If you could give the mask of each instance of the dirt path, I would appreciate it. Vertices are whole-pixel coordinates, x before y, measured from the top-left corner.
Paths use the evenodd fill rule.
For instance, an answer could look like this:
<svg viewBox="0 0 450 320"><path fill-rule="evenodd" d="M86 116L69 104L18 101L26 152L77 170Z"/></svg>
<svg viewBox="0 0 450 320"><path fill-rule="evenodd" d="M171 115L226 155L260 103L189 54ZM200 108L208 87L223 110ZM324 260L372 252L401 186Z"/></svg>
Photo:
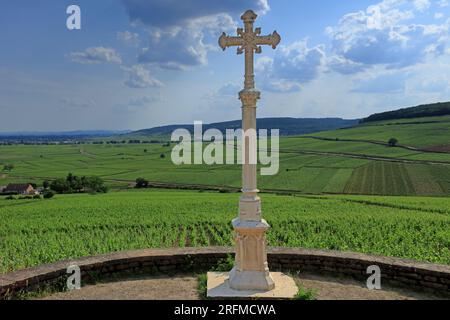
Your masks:
<svg viewBox="0 0 450 320"><path fill-rule="evenodd" d="M113 282L87 286L79 290L63 293L58 293L45 298L43 300L198 300L199 298L197 287L198 283L197 277L193 276L180 275L180 276L169 277L161 276L162 277L137 278Z"/></svg>
<svg viewBox="0 0 450 320"><path fill-rule="evenodd" d="M422 300L439 299L436 296L415 292L400 288L395 288L388 286L382 286L382 290L368 290L364 283L351 279L339 279L331 277L321 276L309 274L305 274L296 279L298 284L304 288L316 292L315 297L316 295L317 300Z"/></svg>
<svg viewBox="0 0 450 320"><path fill-rule="evenodd" d="M83 155L84 155L92 159L96 159L97 157L96 155L89 153L82 148L80 148L79 151L80 154Z"/></svg>
<svg viewBox="0 0 450 320"><path fill-rule="evenodd" d="M168 300L199 300L197 277L192 275L179 275L172 277L165 276L155 277L145 277L135 278L113 282L87 286L79 290L63 293L54 294L44 298L46 300ZM416 300L437 299L437 297L409 291L402 289L386 287L382 290L375 291L371 291L366 288L358 281L346 279L338 279L329 277L305 274L296 279L298 285L300 285L305 289L314 291L316 299L321 300Z"/></svg>

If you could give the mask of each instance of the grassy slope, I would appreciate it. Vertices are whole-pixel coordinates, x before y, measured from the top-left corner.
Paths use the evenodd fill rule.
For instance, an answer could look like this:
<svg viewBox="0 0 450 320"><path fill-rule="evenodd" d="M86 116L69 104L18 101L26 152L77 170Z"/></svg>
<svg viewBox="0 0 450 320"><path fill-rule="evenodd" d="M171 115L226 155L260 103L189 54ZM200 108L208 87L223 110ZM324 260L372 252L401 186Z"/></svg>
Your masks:
<svg viewBox="0 0 450 320"><path fill-rule="evenodd" d="M421 105L413 107L404 108L396 110L374 114L362 120L364 122L370 122L387 120L394 119L405 119L425 117L436 116L450 115L450 102L440 102L438 103L434 103Z"/></svg>
<svg viewBox="0 0 450 320"><path fill-rule="evenodd" d="M239 195L233 194L163 191L126 191L94 196L88 195L60 195L50 200L0 200L0 273L58 260L121 250L154 247L232 245L231 219L236 216ZM401 257L440 263L450 264L450 199L354 196L295 197L288 196L262 195L264 215L272 226L268 236L269 245L276 246L318 248L355 251Z"/></svg>
<svg viewBox="0 0 450 320"><path fill-rule="evenodd" d="M418 162L412 163L392 162L387 160L441 161L450 164L450 154L427 153L399 148L393 148L361 141L349 142L335 139L377 140L386 141L391 137L397 137L401 143L419 146L428 146L441 144L450 141L450 116L426 118L427 123L421 123L425 119L414 119L414 124L409 124L412 120L398 120L364 125L349 129L319 133L314 135L332 139L335 141L323 141L304 136L300 137L281 138L280 170L278 175L258 177L261 189L274 189L295 190L306 193L337 193L395 195L450 195L450 166ZM144 177L152 181L172 183L220 185L238 187L241 183L241 170L239 166L218 165L214 166L174 166L170 159L171 148L156 144L126 145L27 146L0 146L0 163L12 163L16 166L12 173L0 173L0 186L9 182L32 181L40 184L45 178L64 177L69 171L79 175L97 175L103 177L111 186L124 186L132 182L138 177ZM382 161L373 161L370 157L387 157ZM161 153L166 155L165 159L160 158Z"/></svg>
<svg viewBox="0 0 450 320"><path fill-rule="evenodd" d="M439 117L433 117L406 119L398 119L364 124L350 129L339 130L324 132L313 135L323 137L347 139L368 140L376 140L386 142L393 137L397 138L401 144L419 147L426 147L440 145L450 144L450 116L443 116Z"/></svg>

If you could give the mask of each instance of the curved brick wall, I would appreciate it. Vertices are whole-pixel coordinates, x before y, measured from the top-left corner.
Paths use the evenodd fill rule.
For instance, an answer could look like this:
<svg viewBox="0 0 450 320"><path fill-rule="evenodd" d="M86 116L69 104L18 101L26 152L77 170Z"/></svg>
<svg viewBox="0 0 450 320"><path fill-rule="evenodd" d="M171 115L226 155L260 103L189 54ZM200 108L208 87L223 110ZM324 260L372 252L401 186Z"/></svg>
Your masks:
<svg viewBox="0 0 450 320"><path fill-rule="evenodd" d="M82 280L123 273L132 273L146 271L161 272L165 273L187 271L204 271L216 265L218 261L233 253L233 248L213 247L207 248L157 249L149 249L114 253L59 262L18 271L0 276L0 299L20 291L34 290L41 285L65 281L67 277L66 270L69 265L78 265L82 272ZM278 248L269 248L269 262L271 270L284 270L301 271L333 274L337 276L345 276L365 280L368 276L366 272L368 266L377 265L381 268L382 276L382 282L414 289L424 290L450 297L450 266L424 263L408 260L345 252L299 249Z"/></svg>

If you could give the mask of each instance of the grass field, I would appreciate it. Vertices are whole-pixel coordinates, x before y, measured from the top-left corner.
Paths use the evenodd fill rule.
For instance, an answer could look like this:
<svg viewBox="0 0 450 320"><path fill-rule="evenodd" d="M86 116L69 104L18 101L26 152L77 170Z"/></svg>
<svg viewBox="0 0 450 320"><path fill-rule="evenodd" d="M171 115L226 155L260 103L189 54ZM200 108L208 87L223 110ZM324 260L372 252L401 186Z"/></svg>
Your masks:
<svg viewBox="0 0 450 320"><path fill-rule="evenodd" d="M0 273L64 259L122 250L143 248L224 245L232 245L232 229L229 221L237 215L238 195L187 191L125 191L99 195L60 195L50 200L0 200ZM450 264L450 199L438 198L408 197L332 196L288 196L262 195L264 215L273 227L268 234L269 245L344 250L387 255L440 263Z"/></svg>
<svg viewBox="0 0 450 320"><path fill-rule="evenodd" d="M397 138L401 144L418 147L426 147L440 145L450 145L450 116L441 116L439 117L432 117L405 119L399 119L368 123L349 129L330 131L314 134L315 136L345 139L368 140L373 140L386 142L393 137Z"/></svg>

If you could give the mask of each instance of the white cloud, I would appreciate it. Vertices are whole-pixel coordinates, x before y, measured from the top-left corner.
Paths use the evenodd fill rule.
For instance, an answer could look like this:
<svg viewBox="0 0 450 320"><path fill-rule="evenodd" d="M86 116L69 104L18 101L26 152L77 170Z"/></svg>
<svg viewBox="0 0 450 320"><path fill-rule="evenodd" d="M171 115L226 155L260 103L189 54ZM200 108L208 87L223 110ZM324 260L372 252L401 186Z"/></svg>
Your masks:
<svg viewBox="0 0 450 320"><path fill-rule="evenodd" d="M367 66L362 63L352 61L352 60L347 59L342 56L334 55L333 55L327 58L327 60L326 65L328 70L337 72L346 75L357 73L366 69L367 69Z"/></svg>
<svg viewBox="0 0 450 320"><path fill-rule="evenodd" d="M70 59L74 62L82 64L95 64L104 63L121 64L122 60L120 56L115 49L111 48L101 47L91 47L82 52L73 52L69 54Z"/></svg>
<svg viewBox="0 0 450 320"><path fill-rule="evenodd" d="M130 100L128 104L131 106L136 107L143 107L148 106L155 102L160 101L161 101L161 96L159 95L154 95L152 96L145 96L138 98L134 98Z"/></svg>
<svg viewBox="0 0 450 320"><path fill-rule="evenodd" d="M267 0L246 0L234 1L212 0L207 1L201 0L190 0L178 1L175 5L172 1L162 0L121 0L124 4L131 21L141 23L148 26L164 28L183 25L195 19L213 16L224 13L231 14L240 14L249 8L253 8L256 12L263 14L269 10L269 6Z"/></svg>
<svg viewBox="0 0 450 320"><path fill-rule="evenodd" d="M194 66L207 64L207 55L209 51L218 50L216 35L225 30L231 30L235 25L231 17L225 14L217 14L219 15L197 18L189 21L182 26L178 26L166 29L156 28L149 29L149 43L147 47L143 48L138 57L139 63L150 63L155 64L162 68L169 69L185 69ZM214 44L210 43L207 38L214 38Z"/></svg>
<svg viewBox="0 0 450 320"><path fill-rule="evenodd" d="M369 73L367 76L355 78L352 91L355 92L365 93L386 94L401 94L405 92L405 87L408 76L405 72L391 72L383 73L375 75L371 78Z"/></svg>
<svg viewBox="0 0 450 320"><path fill-rule="evenodd" d="M138 45L140 41L139 36L137 33L133 33L129 31L125 31L121 32L118 32L117 34L117 38L121 41L127 44L136 46L137 45Z"/></svg>
<svg viewBox="0 0 450 320"><path fill-rule="evenodd" d="M443 8L444 7L448 7L449 5L449 0L439 0L438 2L438 6Z"/></svg>
<svg viewBox="0 0 450 320"><path fill-rule="evenodd" d="M431 4L429 0L414 0L413 2L416 9L420 11L425 11L427 9L431 6Z"/></svg>
<svg viewBox="0 0 450 320"><path fill-rule="evenodd" d="M431 78L422 79L418 80L414 85L413 83L412 89L416 91L417 92L433 92L440 93L445 92L450 90L450 79L449 79L441 77L437 78Z"/></svg>
<svg viewBox="0 0 450 320"><path fill-rule="evenodd" d="M151 63L165 69L186 69L193 66L206 65L208 52L217 49L217 36L220 32L233 30L237 25L231 16L239 15L249 8L253 8L262 15L270 9L266 0L250 0L234 1L212 0L208 1L196 0L185 0L175 5L169 1L157 0L150 1L140 0L122 0L125 6L131 21L136 25L143 26L149 32L148 43L141 51L138 57L139 63Z"/></svg>
<svg viewBox="0 0 450 320"><path fill-rule="evenodd" d="M449 24L436 25L430 24L417 24L409 22L415 16L415 12L424 11L429 5L429 1L417 0L413 1L395 0L384 0L378 4L370 6L365 12L361 11L345 15L337 26L328 28L327 32L331 38L333 54L337 55L340 60L368 66L383 65L389 68L401 68L423 62L430 55L438 56L444 54L448 41Z"/></svg>
<svg viewBox="0 0 450 320"><path fill-rule="evenodd" d="M257 60L256 65L256 70L258 77L262 84L263 89L272 91L287 92L300 90L301 87L317 78L324 65L325 59L324 47L321 45L309 48L306 40L302 40L285 46L280 46L279 50L275 53L274 58L264 57Z"/></svg>
<svg viewBox="0 0 450 320"><path fill-rule="evenodd" d="M161 82L155 78L151 76L150 71L146 69L143 65L135 65L131 67L123 67L124 72L125 71L127 78L125 82L125 85L131 88L143 88L160 87L164 85Z"/></svg>
<svg viewBox="0 0 450 320"><path fill-rule="evenodd" d="M59 99L59 104L61 108L68 109L89 109L93 108L97 105L95 101L93 99L79 98L63 97Z"/></svg>
<svg viewBox="0 0 450 320"><path fill-rule="evenodd" d="M241 85L234 83L227 83L214 93L215 96L224 97L232 97L237 99L239 92L243 89L242 83Z"/></svg>
<svg viewBox="0 0 450 320"><path fill-rule="evenodd" d="M128 113L126 114L133 113L131 114L145 112L154 111L154 109L157 105L157 103L163 100L161 92L148 96L144 96L135 98L131 98L129 101L117 104L113 106L114 111L121 113Z"/></svg>

